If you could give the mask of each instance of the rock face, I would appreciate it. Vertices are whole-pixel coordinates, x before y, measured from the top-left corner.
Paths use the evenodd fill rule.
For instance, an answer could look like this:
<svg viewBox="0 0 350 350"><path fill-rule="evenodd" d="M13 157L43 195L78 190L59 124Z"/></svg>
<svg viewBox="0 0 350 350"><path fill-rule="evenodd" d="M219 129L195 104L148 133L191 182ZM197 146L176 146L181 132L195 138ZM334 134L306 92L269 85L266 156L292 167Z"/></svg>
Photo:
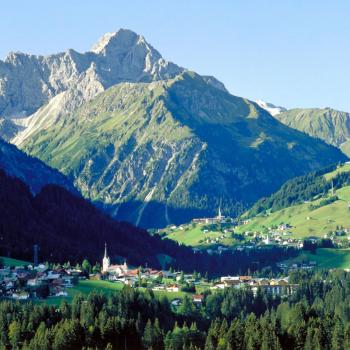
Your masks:
<svg viewBox="0 0 350 350"><path fill-rule="evenodd" d="M4 170L9 175L20 179L27 184L33 194L38 193L45 185L52 184L60 185L70 191L70 192L78 194L78 191L75 189L73 184L63 175L58 171L48 166L41 161L27 155L23 152L19 150L13 145L7 143L7 142L0 140L0 169Z"/></svg>
<svg viewBox="0 0 350 350"><path fill-rule="evenodd" d="M0 61L0 117L20 117L31 115L55 96L65 91L78 88L84 99L89 99L97 93L115 84L126 81L139 82L146 82L173 77L184 70L180 67L163 59L160 54L139 35L131 31L122 29L117 32L105 34L90 52L80 53L73 50L49 56L39 56L20 53L10 53L4 61Z"/></svg>
<svg viewBox="0 0 350 350"><path fill-rule="evenodd" d="M338 111L330 108L319 109L317 108L312 108L308 109L292 109L283 113L276 115L277 119L288 126L306 133L314 137L321 139L330 144L339 148L348 156L350 156L350 113Z"/></svg>
<svg viewBox="0 0 350 350"><path fill-rule="evenodd" d="M229 94L222 83L210 76L199 76L163 59L160 54L139 35L127 30L121 30L115 33L107 33L89 52L81 53L70 50L64 53L44 57L21 54L10 54L4 62L0 62L0 114L4 121L2 135L23 149L61 171L71 179L84 195L103 207L119 219L128 220L144 227L159 227L171 223L185 222L196 216L214 215L220 202L225 215L236 215L257 199L274 191L287 179L332 163L345 160L345 156L338 150L280 123L255 103Z"/></svg>

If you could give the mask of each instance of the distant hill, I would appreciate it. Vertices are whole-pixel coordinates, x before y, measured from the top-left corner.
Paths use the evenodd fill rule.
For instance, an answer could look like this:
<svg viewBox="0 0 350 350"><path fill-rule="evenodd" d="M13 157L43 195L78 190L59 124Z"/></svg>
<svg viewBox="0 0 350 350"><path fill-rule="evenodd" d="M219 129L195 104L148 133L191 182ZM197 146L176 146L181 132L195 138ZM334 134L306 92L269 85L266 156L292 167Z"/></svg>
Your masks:
<svg viewBox="0 0 350 350"><path fill-rule="evenodd" d="M260 229L264 226L269 227L283 223L291 225L290 231L298 236L321 236L338 228L342 227L350 230L350 163L339 166L328 167L324 170L293 179L284 184L281 189L269 197L260 200L244 215L244 219L250 218L250 223L240 226L239 230L255 231Z"/></svg>
<svg viewBox="0 0 350 350"><path fill-rule="evenodd" d="M350 156L350 113L336 110L329 108L320 109L316 108L311 108L307 109L293 109L274 115L277 119L286 125L293 128L306 133L311 136L318 138L330 144L339 148L348 156Z"/></svg>

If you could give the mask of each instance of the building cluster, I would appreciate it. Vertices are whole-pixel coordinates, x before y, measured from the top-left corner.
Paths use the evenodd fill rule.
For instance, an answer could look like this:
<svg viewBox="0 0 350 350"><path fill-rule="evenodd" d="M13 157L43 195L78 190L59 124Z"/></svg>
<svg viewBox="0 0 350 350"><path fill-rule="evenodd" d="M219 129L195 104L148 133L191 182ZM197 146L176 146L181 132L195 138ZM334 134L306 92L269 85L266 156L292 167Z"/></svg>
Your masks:
<svg viewBox="0 0 350 350"><path fill-rule="evenodd" d="M127 285L133 286L143 280L162 278L165 272L149 268L141 268L137 269L129 267L126 261L122 264L111 264L110 259L107 253L107 245L105 245L105 249L104 256L102 262L102 270L103 278L113 282L121 282Z"/></svg>
<svg viewBox="0 0 350 350"><path fill-rule="evenodd" d="M303 246L303 240L294 238L292 238L292 234L290 230L291 226L283 223L276 227L267 227L267 233L262 233L259 231L251 232L253 231L247 231L243 233L246 239L246 242L244 246L246 248L252 247L260 245L275 245L288 247L292 247L300 250Z"/></svg>
<svg viewBox="0 0 350 350"><path fill-rule="evenodd" d="M138 269L130 269L126 263L119 265L111 265L107 252L106 247L102 265L103 278L113 282L120 282L132 286L140 285L141 281L148 287L155 291L174 292L178 292L187 288L192 287L194 293L196 290L196 285L201 284L201 280L197 275L191 274L186 274L179 272L166 271L164 270L160 271L146 268ZM289 277L273 279L275 278L258 278L250 276L222 276L219 281L212 283L207 283L207 287L213 290L224 289L228 287L241 288L245 287L251 289L255 295L259 288L274 295L289 295L293 293L297 286L289 283ZM201 295L195 294L193 302L198 305L203 299ZM174 299L174 307L176 303L181 305L181 301Z"/></svg>
<svg viewBox="0 0 350 350"><path fill-rule="evenodd" d="M265 291L274 295L289 295L293 293L298 285L289 283L289 277L279 278L258 278L251 276L224 276L220 278L220 281L215 283L210 289L224 289L229 287L240 288L248 288L252 290L255 296L259 288Z"/></svg>
<svg viewBox="0 0 350 350"><path fill-rule="evenodd" d="M219 207L218 211L218 215L214 217L198 218L193 219L192 222L192 223L197 224L207 224L211 225L221 223L225 223L228 218L222 215L221 208Z"/></svg>
<svg viewBox="0 0 350 350"><path fill-rule="evenodd" d="M317 267L317 262L312 260L311 261L307 261L299 262L300 263L295 262L285 263L287 262L281 263L277 263L277 267L281 269L284 273L288 273L294 271L300 271L304 270L305 271L312 270Z"/></svg>
<svg viewBox="0 0 350 350"><path fill-rule="evenodd" d="M70 269L58 269L54 270L40 264L40 265L34 267L30 265L26 267L5 267L0 270L0 296L3 297L20 300L25 300L31 298L45 298L49 296L67 296L67 288L72 288L79 278L83 278L80 270Z"/></svg>

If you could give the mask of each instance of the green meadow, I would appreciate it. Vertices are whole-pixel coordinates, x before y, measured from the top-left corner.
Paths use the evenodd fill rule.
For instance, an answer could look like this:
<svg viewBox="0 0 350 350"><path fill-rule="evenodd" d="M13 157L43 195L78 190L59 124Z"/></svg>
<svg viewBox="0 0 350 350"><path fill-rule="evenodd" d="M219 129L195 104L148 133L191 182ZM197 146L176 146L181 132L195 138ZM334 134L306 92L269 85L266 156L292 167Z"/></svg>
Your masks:
<svg viewBox="0 0 350 350"><path fill-rule="evenodd" d="M248 224L239 226L235 229L239 232L250 231L260 231L265 227L287 223L292 226L289 231L297 238L302 238L310 236L322 236L328 232L336 230L337 226L342 226L346 228L350 228L350 211L349 207L350 201L350 186L346 186L336 191L336 195L338 196L338 200L330 204L322 206L316 209L311 208L312 205L317 206L321 199L293 206L262 216L254 217Z"/></svg>
<svg viewBox="0 0 350 350"><path fill-rule="evenodd" d="M292 262L297 263L301 263L311 261L315 261L317 265L317 268L324 269L331 269L335 268L346 269L350 269L350 249L338 249L324 248L320 248L316 250L316 255L308 252L303 252L297 257L287 262L291 263Z"/></svg>
<svg viewBox="0 0 350 350"><path fill-rule="evenodd" d="M168 238L176 241L179 243L190 246L200 248L208 248L216 244L224 245L229 246L234 245L235 241L232 237L232 232L223 233L214 226L206 232L203 231L210 226L198 224L194 225L190 224L188 225L183 225L183 229L178 228L174 230L166 229L166 238ZM217 243L207 243L208 238L210 241L218 239ZM224 235L226 235L226 238L220 238Z"/></svg>

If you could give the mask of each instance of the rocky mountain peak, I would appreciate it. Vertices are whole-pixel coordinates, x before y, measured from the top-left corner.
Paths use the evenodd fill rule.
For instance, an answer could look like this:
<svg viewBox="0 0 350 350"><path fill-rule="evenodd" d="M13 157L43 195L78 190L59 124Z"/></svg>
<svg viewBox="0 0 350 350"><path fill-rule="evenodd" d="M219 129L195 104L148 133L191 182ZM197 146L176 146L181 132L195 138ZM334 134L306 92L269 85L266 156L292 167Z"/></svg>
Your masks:
<svg viewBox="0 0 350 350"><path fill-rule="evenodd" d="M17 118L23 114L28 116L34 113L57 95L72 89L82 91L84 96L94 97L94 93L103 90L121 82L149 82L162 79L173 78L185 69L163 59L158 51L153 48L143 37L130 30L121 29L115 32L105 34L89 52L80 53L71 49L61 53L45 56L31 55L18 52L11 52L4 61L0 61L0 116L8 118ZM61 110L66 111L65 105ZM86 88L88 93L83 92ZM81 105L82 101L76 104Z"/></svg>
<svg viewBox="0 0 350 350"><path fill-rule="evenodd" d="M116 53L126 52L130 50L136 46L141 47L154 54L161 58L161 56L151 45L147 43L144 37L130 30L126 29L119 29L118 31L105 33L99 40L92 48L91 51L98 54L106 55Z"/></svg>

